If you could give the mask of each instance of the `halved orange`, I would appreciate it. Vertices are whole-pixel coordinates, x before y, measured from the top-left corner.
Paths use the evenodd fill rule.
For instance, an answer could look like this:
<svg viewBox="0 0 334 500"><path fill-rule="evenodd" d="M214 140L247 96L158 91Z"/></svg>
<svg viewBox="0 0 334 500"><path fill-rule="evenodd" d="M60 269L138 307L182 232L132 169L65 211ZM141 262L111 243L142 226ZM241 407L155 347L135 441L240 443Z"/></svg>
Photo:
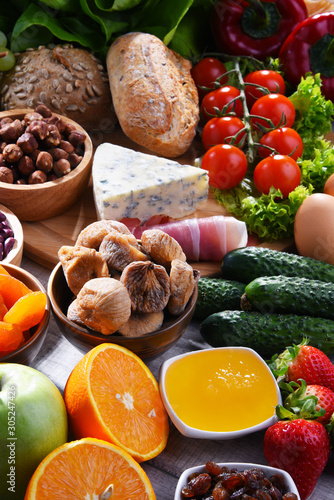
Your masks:
<svg viewBox="0 0 334 500"><path fill-rule="evenodd" d="M85 438L85 439L69 442L55 449L42 461L35 471L29 483L24 500L106 500L157 500L152 487L146 474L140 465L125 451L113 444L93 438Z"/></svg>
<svg viewBox="0 0 334 500"><path fill-rule="evenodd" d="M104 343L89 351L74 368L67 381L64 392L64 398L68 413L70 428L75 438L93 437L114 443L126 451L139 462L151 459L160 453L166 446L169 431L168 416L161 399L157 382L149 369L139 357L129 350L121 346L109 343Z"/></svg>

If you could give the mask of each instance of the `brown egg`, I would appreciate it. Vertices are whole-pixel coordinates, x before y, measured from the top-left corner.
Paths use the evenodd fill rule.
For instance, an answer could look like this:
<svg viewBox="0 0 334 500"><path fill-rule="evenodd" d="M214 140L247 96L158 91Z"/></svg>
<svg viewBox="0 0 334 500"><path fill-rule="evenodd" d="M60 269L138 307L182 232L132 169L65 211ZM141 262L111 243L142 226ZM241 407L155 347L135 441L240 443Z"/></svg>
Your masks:
<svg viewBox="0 0 334 500"><path fill-rule="evenodd" d="M311 257L334 265L334 196L322 193L315 193L306 198L298 210L296 214L294 226L294 236L297 249L300 255Z"/></svg>
<svg viewBox="0 0 334 500"><path fill-rule="evenodd" d="M329 195L334 196L334 174L332 174L327 180L324 186L324 193Z"/></svg>

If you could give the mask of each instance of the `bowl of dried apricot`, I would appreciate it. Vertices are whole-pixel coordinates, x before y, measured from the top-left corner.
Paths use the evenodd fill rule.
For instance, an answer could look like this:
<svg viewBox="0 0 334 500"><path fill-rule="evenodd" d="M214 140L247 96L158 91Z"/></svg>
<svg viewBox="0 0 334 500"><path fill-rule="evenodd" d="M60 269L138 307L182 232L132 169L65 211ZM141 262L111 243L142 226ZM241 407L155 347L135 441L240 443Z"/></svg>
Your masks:
<svg viewBox="0 0 334 500"><path fill-rule="evenodd" d="M0 112L0 200L6 206L22 221L36 221L53 217L58 215L70 208L84 191L88 184L90 178L93 154L93 148L91 140L88 134L79 124L64 116L52 113L45 105L39 105L34 109L17 109Z"/></svg>
<svg viewBox="0 0 334 500"><path fill-rule="evenodd" d="M45 339L50 317L50 302L44 287L37 278L25 270L12 264L0 263L0 362L13 362L23 364L30 364L38 353Z"/></svg>
<svg viewBox="0 0 334 500"><path fill-rule="evenodd" d="M180 246L173 238L159 230L148 230L144 232L140 241L135 238L125 225L120 222L108 220L101 220L91 224L80 233L74 246L64 246L59 249L58 254L60 260L51 273L48 284L48 293L56 322L64 335L71 343L84 352L102 343L111 342L126 347L143 358L155 357L168 349L177 342L189 324L193 315L197 298L197 285L199 273L188 263Z"/></svg>

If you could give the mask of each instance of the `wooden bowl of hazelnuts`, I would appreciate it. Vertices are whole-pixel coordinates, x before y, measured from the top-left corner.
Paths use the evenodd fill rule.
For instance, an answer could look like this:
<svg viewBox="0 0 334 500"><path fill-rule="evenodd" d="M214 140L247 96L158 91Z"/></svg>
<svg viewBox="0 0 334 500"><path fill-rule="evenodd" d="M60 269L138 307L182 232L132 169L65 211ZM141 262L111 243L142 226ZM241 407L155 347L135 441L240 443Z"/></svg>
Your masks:
<svg viewBox="0 0 334 500"><path fill-rule="evenodd" d="M2 204L6 206L22 221L36 221L50 218L61 214L73 205L87 187L90 178L93 156L93 148L91 140L88 134L79 124L64 116L53 113L45 105L41 104L34 109L17 109L0 112L0 199Z"/></svg>

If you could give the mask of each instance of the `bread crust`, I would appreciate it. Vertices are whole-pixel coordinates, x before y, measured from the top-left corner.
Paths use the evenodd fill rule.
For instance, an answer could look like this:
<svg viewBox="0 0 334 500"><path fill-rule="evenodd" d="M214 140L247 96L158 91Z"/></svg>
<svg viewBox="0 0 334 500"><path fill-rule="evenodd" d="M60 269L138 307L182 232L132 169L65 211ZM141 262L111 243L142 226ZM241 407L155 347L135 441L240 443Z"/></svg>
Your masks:
<svg viewBox="0 0 334 500"><path fill-rule="evenodd" d="M110 87L114 108L122 130L134 142L158 154L168 157L176 157L186 152L194 139L199 118L199 101L196 86L190 74L191 66L190 62L166 47L160 39L150 34L142 33L128 33L116 39L109 49L106 61Z"/></svg>
<svg viewBox="0 0 334 500"><path fill-rule="evenodd" d="M15 67L5 74L0 85L0 103L1 109L6 110L21 108L34 108L39 104L44 104L54 113L63 115L75 121L88 131L95 130L112 130L118 121L113 109L107 73L105 68L92 52L79 48L75 48L70 45L57 45L50 47L42 46L36 49L30 49L17 55Z"/></svg>

